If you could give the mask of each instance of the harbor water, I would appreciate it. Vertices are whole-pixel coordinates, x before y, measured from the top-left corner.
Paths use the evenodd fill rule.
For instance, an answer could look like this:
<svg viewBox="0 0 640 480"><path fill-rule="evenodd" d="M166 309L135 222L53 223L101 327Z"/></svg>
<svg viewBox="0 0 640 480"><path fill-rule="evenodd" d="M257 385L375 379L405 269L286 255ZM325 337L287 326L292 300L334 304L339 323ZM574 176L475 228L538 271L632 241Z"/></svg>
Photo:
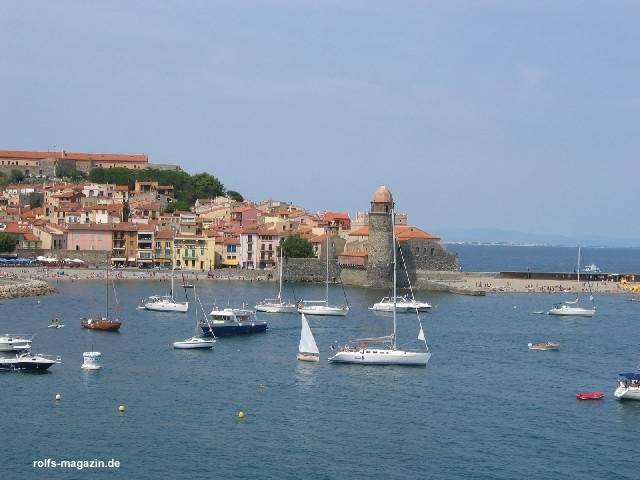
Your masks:
<svg viewBox="0 0 640 480"><path fill-rule="evenodd" d="M366 309L385 292L353 288L346 289L352 310L347 317L308 318L322 355L319 364L295 361L301 326L299 315L265 315L271 324L267 334L220 339L212 351L173 350L171 342L194 333L193 304L188 314L154 313L135 309L141 298L168 289L167 282L127 281L117 282L123 326L119 334L80 329L80 316L102 312L105 286L97 281L58 284L59 295L6 301L0 305L3 332L35 334L33 351L63 355L63 364L53 366L47 374L0 373L3 413L0 426L5 435L0 463L3 479L84 478L86 471L32 467L35 460L119 460L120 469L91 470L91 478L180 479L212 478L327 479L372 477L402 479L429 478L637 478L637 425L640 420L640 402L615 402L613 394L617 372L634 370L640 361L636 333L640 306L619 295L597 297L598 315L591 319L562 319L533 313L564 297L544 294L492 295L482 298L441 294L426 296L435 306L423 319L433 355L426 368L339 366L327 363L331 345L349 339L389 333L391 316ZM207 310L215 299L219 306L242 299L250 303L273 294L273 283L201 282L198 286ZM399 316L400 344L417 346L418 327L415 314ZM101 351L103 370L90 372L80 369L83 351ZM559 352L529 352L528 341L560 341ZM297 297L323 298L322 285L296 285ZM605 390L605 400L581 402L574 395L583 390ZM46 328L53 316L61 317L66 328ZM331 294L342 299L338 287Z"/></svg>
<svg viewBox="0 0 640 480"><path fill-rule="evenodd" d="M462 271L473 272L529 271L548 272L574 272L577 264L577 247L523 246L456 244L449 244L446 249L457 254ZM640 248L582 248L582 268L590 264L596 264L602 272L613 273L640 273Z"/></svg>

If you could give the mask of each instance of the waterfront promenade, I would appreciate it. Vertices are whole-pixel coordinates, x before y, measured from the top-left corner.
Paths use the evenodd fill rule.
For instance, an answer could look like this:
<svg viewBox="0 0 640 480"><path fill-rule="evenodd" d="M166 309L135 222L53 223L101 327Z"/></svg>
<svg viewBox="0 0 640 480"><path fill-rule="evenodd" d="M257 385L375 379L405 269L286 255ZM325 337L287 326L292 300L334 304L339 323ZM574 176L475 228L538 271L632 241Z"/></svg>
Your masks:
<svg viewBox="0 0 640 480"><path fill-rule="evenodd" d="M600 294L627 293L619 282L607 281L585 282L567 279L558 280L548 279L530 279L504 278L498 273L468 272L431 272L430 278L435 290L452 290L458 293L470 292L503 293L533 293L590 292ZM33 280L44 280L53 285L60 282L72 282L84 280L97 280L105 278L105 270L84 268L62 268L19 267L3 270L0 278L20 281ZM254 270L220 269L212 271L210 276L207 272L182 271L176 270L176 289L181 284L183 276L187 282L212 280L229 281L266 282L277 280L277 270ZM145 280L163 282L171 282L171 270L145 270L130 268L114 270L111 274L112 278L119 281L132 280Z"/></svg>

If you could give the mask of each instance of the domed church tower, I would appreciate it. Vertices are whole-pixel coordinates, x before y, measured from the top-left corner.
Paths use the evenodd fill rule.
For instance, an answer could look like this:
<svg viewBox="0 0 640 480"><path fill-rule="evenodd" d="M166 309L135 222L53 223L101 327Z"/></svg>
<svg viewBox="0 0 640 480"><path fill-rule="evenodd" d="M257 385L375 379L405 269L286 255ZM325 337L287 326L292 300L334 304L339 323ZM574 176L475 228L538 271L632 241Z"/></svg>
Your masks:
<svg viewBox="0 0 640 480"><path fill-rule="evenodd" d="M374 194L371 203L369 218L368 252L367 269L367 285L374 287L387 287L391 281L392 275L392 265L393 247L391 213L394 204L392 195L387 186L380 186Z"/></svg>

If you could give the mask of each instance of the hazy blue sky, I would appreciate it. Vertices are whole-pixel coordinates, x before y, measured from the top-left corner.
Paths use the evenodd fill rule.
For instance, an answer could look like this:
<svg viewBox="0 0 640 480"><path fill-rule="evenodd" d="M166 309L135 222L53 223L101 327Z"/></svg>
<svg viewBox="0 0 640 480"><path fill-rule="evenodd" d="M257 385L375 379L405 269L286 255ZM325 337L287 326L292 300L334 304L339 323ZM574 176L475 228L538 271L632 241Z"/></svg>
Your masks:
<svg viewBox="0 0 640 480"><path fill-rule="evenodd" d="M388 184L412 222L434 232L451 227L512 229L543 233L639 237L640 57L640 3L628 1L453 1L393 2L359 1L101 2L33 1L0 2L0 148L47 149L55 145L77 151L146 152L155 163L179 163L190 172L210 171L227 185L253 199L276 198L297 202L313 210L364 210L378 184Z"/></svg>

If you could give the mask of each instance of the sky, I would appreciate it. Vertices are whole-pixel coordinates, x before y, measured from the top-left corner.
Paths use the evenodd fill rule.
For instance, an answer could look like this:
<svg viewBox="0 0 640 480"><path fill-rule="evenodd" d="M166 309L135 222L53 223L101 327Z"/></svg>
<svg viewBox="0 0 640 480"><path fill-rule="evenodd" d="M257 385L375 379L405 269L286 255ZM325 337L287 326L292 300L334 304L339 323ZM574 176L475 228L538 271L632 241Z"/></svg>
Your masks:
<svg viewBox="0 0 640 480"><path fill-rule="evenodd" d="M136 1L36 1L0 2L0 149L15 149L147 153L152 163L176 163L191 173L206 171L218 176L225 185L249 198L289 200L313 210L363 211L380 183L391 187L399 211L407 212L411 223L435 233L457 229L498 229L576 237L640 238L640 224L637 220L640 137L640 28L640 3L629 1L372 1Z"/></svg>

